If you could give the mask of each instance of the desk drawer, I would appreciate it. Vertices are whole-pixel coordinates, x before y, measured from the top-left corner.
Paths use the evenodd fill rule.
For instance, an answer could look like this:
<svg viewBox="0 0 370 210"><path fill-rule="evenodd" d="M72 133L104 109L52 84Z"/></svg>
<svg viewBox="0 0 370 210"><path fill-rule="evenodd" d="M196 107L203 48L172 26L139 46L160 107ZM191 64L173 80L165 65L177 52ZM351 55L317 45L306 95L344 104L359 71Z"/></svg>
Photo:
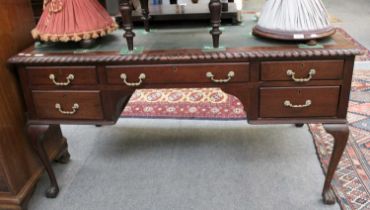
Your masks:
<svg viewBox="0 0 370 210"><path fill-rule="evenodd" d="M290 87L282 88L278 87L260 88L260 117L264 118L285 117L336 117L339 98L340 86L325 86L323 87Z"/></svg>
<svg viewBox="0 0 370 210"><path fill-rule="evenodd" d="M343 74L343 70L344 60L328 60L326 61L292 61L262 62L261 67L261 80L268 81L290 81L299 80L295 82L307 82L311 80L328 80L330 79L335 80L342 79Z"/></svg>
<svg viewBox="0 0 370 210"><path fill-rule="evenodd" d="M90 85L97 84L97 75L96 70L94 66L88 66L84 67L77 66L73 67L27 67L28 77L31 85L51 85L57 87L69 87L75 85Z"/></svg>
<svg viewBox="0 0 370 210"><path fill-rule="evenodd" d="M233 63L231 64L209 64L187 65L172 65L150 66L107 66L107 82L111 84L120 84L130 86L129 82L133 86L138 86L147 84L160 83L211 83L244 82L249 80L249 63ZM124 73L125 77L121 77ZM123 81L126 77L126 82Z"/></svg>
<svg viewBox="0 0 370 210"><path fill-rule="evenodd" d="M100 96L100 91L37 91L33 91L32 94L35 107L36 113L39 118L46 119L61 119L68 120L73 119L88 120L92 120L103 119L103 114Z"/></svg>

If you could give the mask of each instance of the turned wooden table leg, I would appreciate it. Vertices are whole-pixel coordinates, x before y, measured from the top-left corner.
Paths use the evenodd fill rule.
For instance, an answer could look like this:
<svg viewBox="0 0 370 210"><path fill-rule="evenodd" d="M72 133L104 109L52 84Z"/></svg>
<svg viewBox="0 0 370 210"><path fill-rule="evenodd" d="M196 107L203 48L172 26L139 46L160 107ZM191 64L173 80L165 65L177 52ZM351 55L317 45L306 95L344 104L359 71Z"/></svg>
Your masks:
<svg viewBox="0 0 370 210"><path fill-rule="evenodd" d="M121 0L120 3L120 10L122 18L122 26L125 31L123 37L126 38L128 49L130 51L132 51L134 49L133 38L135 37L135 33L133 32L132 15L132 11L129 0Z"/></svg>
<svg viewBox="0 0 370 210"><path fill-rule="evenodd" d="M219 46L219 40L220 36L222 33L220 29L219 29L221 22L221 12L222 6L220 0L210 0L209 4L209 8L211 16L211 22L212 28L210 32L210 33L212 36L213 42L213 46L214 48L218 48Z"/></svg>
<svg viewBox="0 0 370 210"><path fill-rule="evenodd" d="M49 177L50 181L50 185L45 194L47 198L54 198L58 195L59 191L59 187L53 170L47 153L43 144L44 139L53 135L52 138L64 138L61 134L60 126L59 125L47 126L34 126L30 125L27 129L28 137L39 158L43 165ZM59 156L63 156L63 155L68 153L69 156L68 149L64 149L66 150Z"/></svg>
<svg viewBox="0 0 370 210"><path fill-rule="evenodd" d="M334 138L334 146L326 177L324 185L322 194L324 203L327 204L334 204L336 200L336 198L333 190L331 187L331 182L333 178L333 177L343 153L347 143L349 135L349 129L347 124L325 124L324 126L327 132L333 136Z"/></svg>
<svg viewBox="0 0 370 210"><path fill-rule="evenodd" d="M149 14L149 10L148 1L150 0L140 0L140 2L142 10L142 19L144 23L144 25L145 31L149 32L150 30L149 21L150 17Z"/></svg>

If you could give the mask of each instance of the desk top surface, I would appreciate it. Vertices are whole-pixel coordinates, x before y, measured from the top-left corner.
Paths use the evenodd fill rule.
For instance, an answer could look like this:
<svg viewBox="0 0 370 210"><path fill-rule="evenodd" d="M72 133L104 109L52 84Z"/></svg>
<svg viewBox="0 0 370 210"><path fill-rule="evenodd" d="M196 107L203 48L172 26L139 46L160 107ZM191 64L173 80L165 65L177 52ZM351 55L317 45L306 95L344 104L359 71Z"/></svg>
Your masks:
<svg viewBox="0 0 370 210"><path fill-rule="evenodd" d="M251 33L253 27L256 23L252 15L244 15L244 20L240 25L223 24L221 28L223 32L220 38L220 49L216 50L212 49L212 40L209 32L210 28L206 22L196 22L189 25L184 23L172 22L172 24L167 23L163 25L154 25L149 33L140 28L134 30L136 34L134 41L135 47L144 51L128 54L125 49L127 49L126 41L122 38L123 30L119 30L97 40L88 48L83 48L79 43L37 43L10 59L10 63L19 64L48 63L58 62L71 63L112 62L147 62L151 63L156 62L184 61L197 60L247 59L260 58L286 58L326 56L357 55L361 51L349 41L342 30L338 30L336 34L331 37L319 41L317 46L310 47L301 42L292 42L272 40L255 37Z"/></svg>

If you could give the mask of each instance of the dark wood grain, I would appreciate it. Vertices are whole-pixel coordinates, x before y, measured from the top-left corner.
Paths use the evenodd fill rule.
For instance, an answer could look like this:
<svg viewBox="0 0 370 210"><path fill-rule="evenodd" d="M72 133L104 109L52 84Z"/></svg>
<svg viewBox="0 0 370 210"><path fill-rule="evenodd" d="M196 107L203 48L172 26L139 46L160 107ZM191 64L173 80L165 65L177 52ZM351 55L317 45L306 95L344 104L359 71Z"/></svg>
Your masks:
<svg viewBox="0 0 370 210"><path fill-rule="evenodd" d="M211 72L215 75L215 79L224 79L228 78L228 74L231 70L236 74L229 82L247 82L249 79L249 63L243 63L237 64L229 63L227 64L222 64L214 65L216 64L186 65L163 65L141 66L107 66L107 82L110 84L124 84L120 76L123 73L127 74L129 80L133 82L137 82L140 74L143 73L146 75L143 85L147 84L158 83L212 83L211 79L206 76L206 72Z"/></svg>
<svg viewBox="0 0 370 210"><path fill-rule="evenodd" d="M145 51L141 54L121 55L117 52L93 52L84 54L62 53L44 53L44 57L35 55L32 47L13 57L9 61L17 70L21 83L28 116L29 125L44 124L111 124L115 124L134 91L141 88L219 88L225 92L238 97L246 112L248 122L252 124L291 124L314 123L338 124L331 133L338 139L343 139L343 129L347 122L346 118L354 60L354 56L362 52L340 34L336 34L332 37L335 42L316 49L302 49L295 45L265 46L228 48L223 51L206 52L199 49L184 49ZM78 78L85 77L79 84L73 84L69 87L61 88L50 84L47 78L52 68L61 69L58 76L62 78L72 70L78 74ZM288 69L294 70L297 78L306 78L310 69L315 69L316 73L309 82L301 83L295 82L285 74ZM65 111L70 111L74 103L79 103L80 107L74 115L61 114L55 107L55 103L60 103ZM126 34L132 33L132 26L128 14L128 9L125 0L120 9L128 18L124 24L126 28ZM235 73L234 77L222 83L215 82L205 75L210 71L214 76L214 80L227 79L230 71ZM331 181L332 177L329 172L323 193L326 203L331 198L326 184ZM342 150L337 148L333 153L334 160L330 167L329 171L336 167L336 160L341 156ZM288 99L292 105L300 105L305 104L307 99L312 101L308 107L288 107L283 103ZM41 66L45 68L42 73L32 73L31 71ZM145 78L135 87L133 83L140 82L139 74L145 74ZM91 68L91 70L75 69L76 66ZM56 187L54 177L50 176L52 185ZM126 85L120 74L126 74ZM212 6L217 6L217 2L212 0ZM211 30L217 31L218 24ZM47 168L48 161L43 161Z"/></svg>
<svg viewBox="0 0 370 210"><path fill-rule="evenodd" d="M261 80L269 81L280 80L288 80L292 81L291 77L287 75L287 70L292 70L298 78L307 78L308 73L312 69L316 69L316 74L312 76L312 80L316 80L341 79L343 76L344 60L332 60L318 61L320 60L305 61L281 61L261 62Z"/></svg>
<svg viewBox="0 0 370 210"><path fill-rule="evenodd" d="M244 49L235 49L232 51L208 52L204 52L200 50L175 50L166 52L160 51L146 53L127 55L121 55L117 52L113 53L91 54L86 55L58 54L50 55L50 56L38 57L31 53L31 56L25 56L21 55L15 56L9 59L9 64L46 65L54 65L55 63L74 64L84 64L90 65L96 63L97 60L102 63L117 64L121 64L123 63L129 65L133 64L137 65L144 64L160 64L183 63L197 63L202 62L207 63L216 62L244 62L259 59L271 60L282 59L289 59L293 60L298 59L335 59L339 57L360 55L363 51L357 48L339 49L308 49L286 49L282 48L262 50L255 50L246 48Z"/></svg>
<svg viewBox="0 0 370 210"><path fill-rule="evenodd" d="M140 0L140 2L142 13L142 19L144 23L144 27L145 31L149 32L150 30L149 22L150 18L149 11L149 0Z"/></svg>
<svg viewBox="0 0 370 210"><path fill-rule="evenodd" d="M340 96L340 100L338 106L338 117L342 118L346 118L347 116L347 112L349 103L352 79L354 67L354 64L355 60L353 56L350 56L345 59L344 68L344 76L345 80L343 80L342 89Z"/></svg>
<svg viewBox="0 0 370 210"><path fill-rule="evenodd" d="M59 66L53 67L44 67L38 66L40 67L34 66L36 67L27 67L28 77L31 85L48 85L57 87L49 77L51 74L55 75L56 81L59 82L65 82L68 80L66 79L70 74L74 75L74 78L69 85L65 87L71 87L77 85L93 85L98 83L96 70L96 66L79 66L57 67Z"/></svg>
<svg viewBox="0 0 370 210"><path fill-rule="evenodd" d="M39 158L44 166L47 173L51 181L51 185L47 191L46 196L50 198L55 198L59 191L59 189L55 175L50 163L50 161L46 150L43 144L44 138L47 138L49 134L50 135L57 135L62 138L62 133L61 135L60 127L57 125L52 126L59 131L54 133L50 134L51 129L46 125L42 127L40 126L31 125L27 127L28 138L36 151L36 154L38 154Z"/></svg>
<svg viewBox="0 0 370 210"><path fill-rule="evenodd" d="M31 196L37 183L39 178L42 174L43 168L28 139L27 134L25 129L27 121L26 114L26 108L19 84L17 75L8 68L7 61L10 57L32 44L31 29L35 26L33 18L31 3L29 0L2 0L0 8L0 92L0 191L0 209L12 210L26 209L27 203ZM47 152L49 160L53 159L57 156L61 149L66 147L65 140L59 139L45 139L45 149Z"/></svg>
<svg viewBox="0 0 370 210"><path fill-rule="evenodd" d="M336 28L332 26L329 26L325 28L313 31L292 32L276 29L278 30L272 29L268 29L258 25L253 28L252 33L257 36L273 39L284 40L304 40L308 41L313 40L318 40L332 35L336 32ZM303 36L303 37L297 39L294 35L298 34L297 33Z"/></svg>
<svg viewBox="0 0 370 210"><path fill-rule="evenodd" d="M85 119L92 120L103 119L102 104L101 105L100 92L98 91L39 91L32 91L36 111L38 118L45 119L68 119L66 120L75 119ZM59 103L64 111L72 111L73 104L77 103L79 106L79 108L74 115L66 115L59 112L55 107L55 103Z"/></svg>
<svg viewBox="0 0 370 210"><path fill-rule="evenodd" d="M283 88L279 87L273 88L261 88L260 93L260 117L264 118L275 117L325 117L336 116L337 112L337 103L338 105L340 86L328 87L320 87L289 87ZM312 105L308 107L302 108L292 108L284 106L284 100L288 100L294 105L301 105L306 103L306 100L312 100Z"/></svg>
<svg viewBox="0 0 370 210"><path fill-rule="evenodd" d="M212 30L211 28L210 34L212 35L213 45L214 48L219 48L219 42L220 36L222 33L221 29L220 31L221 20L221 16L222 6L220 0L210 0L209 4L209 8L211 17L211 24Z"/></svg>
<svg viewBox="0 0 370 210"><path fill-rule="evenodd" d="M347 144L348 139L349 135L349 129L347 124L324 124L324 126L326 130L329 134L331 134L334 139L334 145L332 155L329 164L325 181L322 194L324 203L329 204L334 204L336 200L336 198L333 191L331 187L331 182L333 178L335 171L342 156L344 150Z"/></svg>
<svg viewBox="0 0 370 210"><path fill-rule="evenodd" d="M9 189L7 183L7 179L4 174L1 168L0 171L0 192L9 192Z"/></svg>
<svg viewBox="0 0 370 210"><path fill-rule="evenodd" d="M129 51L132 51L134 47L133 40L134 36L135 38L135 33L133 32L132 15L132 9L129 0L120 0L120 4L119 7L122 17L122 27L125 31L125 33L123 35L124 38L126 38L127 46Z"/></svg>

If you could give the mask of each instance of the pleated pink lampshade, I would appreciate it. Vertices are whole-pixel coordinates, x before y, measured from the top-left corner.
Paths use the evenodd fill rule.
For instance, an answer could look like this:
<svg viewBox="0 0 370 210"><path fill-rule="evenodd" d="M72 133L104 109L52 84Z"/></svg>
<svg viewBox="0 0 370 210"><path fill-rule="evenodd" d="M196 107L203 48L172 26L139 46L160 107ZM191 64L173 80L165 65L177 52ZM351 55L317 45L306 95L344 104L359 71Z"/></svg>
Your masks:
<svg viewBox="0 0 370 210"><path fill-rule="evenodd" d="M44 0L44 11L36 27L32 31L32 36L36 39L44 41L61 42L76 41L91 39L95 39L113 31L119 27L97 0Z"/></svg>
<svg viewBox="0 0 370 210"><path fill-rule="evenodd" d="M260 36L276 39L287 40L313 40L329 36L335 33L335 28L330 25L328 13L324 5L321 0L267 0L261 12L257 25L253 30L253 34Z"/></svg>

